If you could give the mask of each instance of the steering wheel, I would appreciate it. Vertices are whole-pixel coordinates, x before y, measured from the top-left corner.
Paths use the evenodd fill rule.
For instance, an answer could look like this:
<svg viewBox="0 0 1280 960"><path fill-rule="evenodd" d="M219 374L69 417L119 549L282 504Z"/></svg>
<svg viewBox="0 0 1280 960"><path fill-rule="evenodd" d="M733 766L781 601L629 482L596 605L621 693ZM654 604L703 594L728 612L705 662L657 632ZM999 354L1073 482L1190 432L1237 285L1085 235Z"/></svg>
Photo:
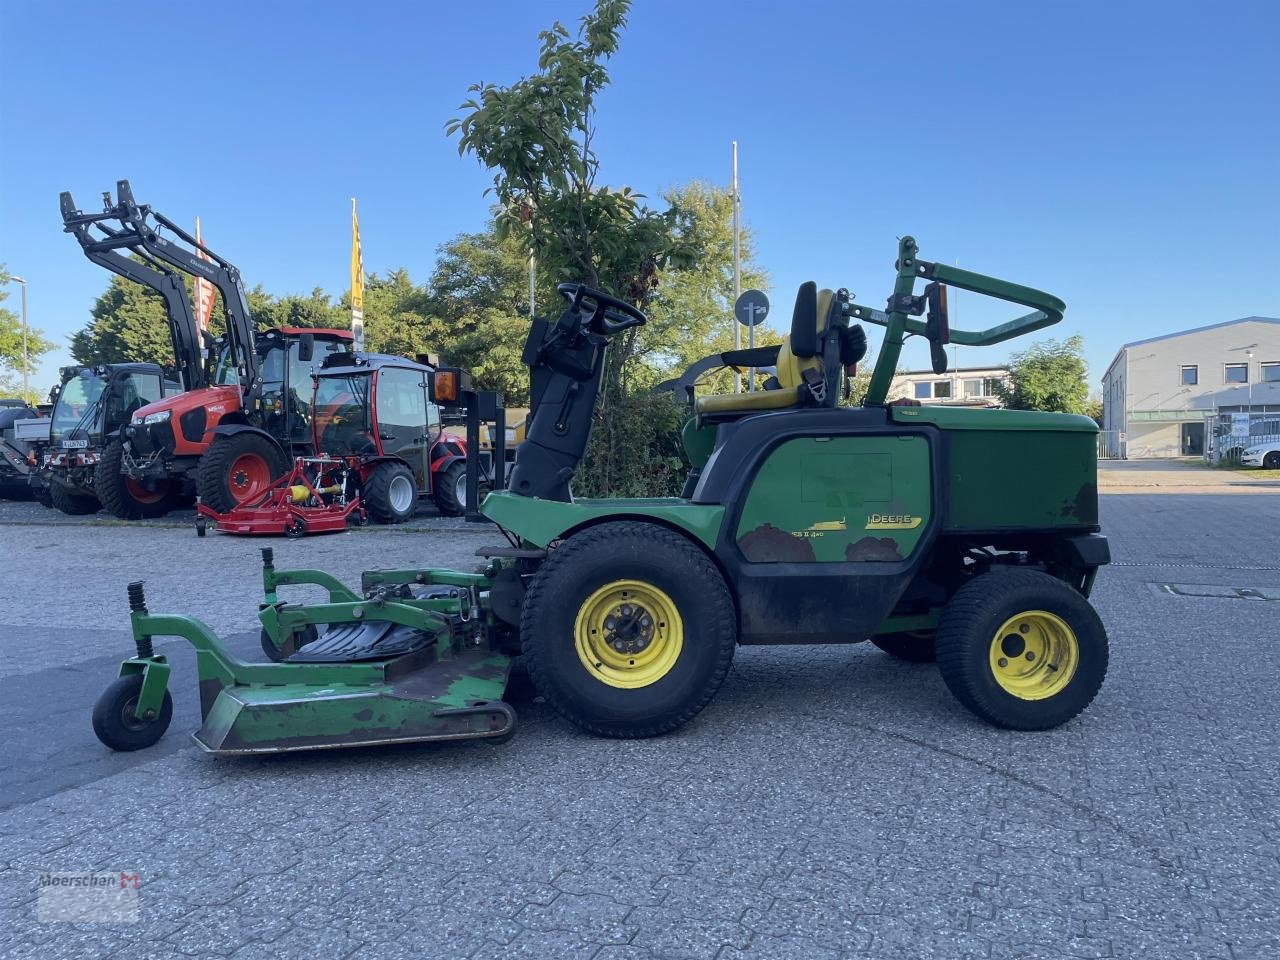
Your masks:
<svg viewBox="0 0 1280 960"><path fill-rule="evenodd" d="M582 315L590 314L584 325L594 332L610 336L620 333L627 329L647 324L647 317L633 305L580 283L562 283L557 286L557 292L569 302L570 309Z"/></svg>

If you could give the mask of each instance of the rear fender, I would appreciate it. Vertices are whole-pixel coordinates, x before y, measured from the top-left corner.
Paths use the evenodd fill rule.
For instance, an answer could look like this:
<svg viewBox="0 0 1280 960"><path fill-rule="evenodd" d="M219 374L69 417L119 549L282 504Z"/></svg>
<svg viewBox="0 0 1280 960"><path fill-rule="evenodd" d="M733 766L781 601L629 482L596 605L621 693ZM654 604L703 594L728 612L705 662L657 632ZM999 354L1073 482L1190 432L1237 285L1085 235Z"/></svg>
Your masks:
<svg viewBox="0 0 1280 960"><path fill-rule="evenodd" d="M697 504L677 498L579 500L570 503L519 496L509 491L494 491L486 497L481 507L482 514L522 540L537 547L543 547L582 528L613 520L638 520L658 523L689 535L710 552L714 550L725 512L724 506L717 504Z"/></svg>

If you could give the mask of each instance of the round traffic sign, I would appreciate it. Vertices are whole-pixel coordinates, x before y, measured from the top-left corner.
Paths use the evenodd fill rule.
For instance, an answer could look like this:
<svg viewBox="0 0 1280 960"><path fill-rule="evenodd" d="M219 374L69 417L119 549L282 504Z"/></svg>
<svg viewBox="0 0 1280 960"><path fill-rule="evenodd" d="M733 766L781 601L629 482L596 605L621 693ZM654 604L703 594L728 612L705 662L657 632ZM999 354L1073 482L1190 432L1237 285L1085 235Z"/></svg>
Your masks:
<svg viewBox="0 0 1280 960"><path fill-rule="evenodd" d="M762 323L768 315L769 309L769 301L767 297L762 291L755 289L748 289L740 294L734 305L734 311L736 319L745 326L752 327Z"/></svg>

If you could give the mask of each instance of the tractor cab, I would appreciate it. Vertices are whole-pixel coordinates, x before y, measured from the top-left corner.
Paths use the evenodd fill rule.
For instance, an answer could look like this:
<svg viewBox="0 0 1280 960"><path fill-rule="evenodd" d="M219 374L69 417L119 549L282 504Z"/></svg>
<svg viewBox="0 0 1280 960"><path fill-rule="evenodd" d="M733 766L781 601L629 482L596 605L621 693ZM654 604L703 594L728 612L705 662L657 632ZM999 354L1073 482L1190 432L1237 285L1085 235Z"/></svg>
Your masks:
<svg viewBox="0 0 1280 960"><path fill-rule="evenodd" d="M97 481L98 465L110 440L120 434L137 411L150 404L183 392L181 384L167 377L160 365L149 363L123 363L63 368L60 386L55 391L48 446L32 479L32 486L47 489L52 502L67 513L85 513L97 511L101 497Z"/></svg>
<svg viewBox="0 0 1280 960"><path fill-rule="evenodd" d="M460 439L442 433L440 409L429 397L432 366L385 354L330 353L314 379L312 432L316 452L349 460L360 481L367 509L378 522L399 522L410 517L420 495L432 495L442 513L460 516L465 506L466 446Z"/></svg>

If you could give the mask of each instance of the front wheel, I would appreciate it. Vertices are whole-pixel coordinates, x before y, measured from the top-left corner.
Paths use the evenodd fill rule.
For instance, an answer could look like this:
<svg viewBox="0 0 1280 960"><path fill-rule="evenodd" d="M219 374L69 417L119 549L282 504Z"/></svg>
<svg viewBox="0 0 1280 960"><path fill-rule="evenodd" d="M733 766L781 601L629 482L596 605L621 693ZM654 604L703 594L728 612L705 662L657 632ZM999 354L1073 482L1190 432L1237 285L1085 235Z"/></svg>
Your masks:
<svg viewBox="0 0 1280 960"><path fill-rule="evenodd" d="M65 486L53 480L48 488L50 496L50 505L64 514L76 516L97 513L101 506L96 496L75 493Z"/></svg>
<svg viewBox="0 0 1280 960"><path fill-rule="evenodd" d="M233 509L238 503L262 494L270 487L273 480L283 474L287 468L283 452L275 443L260 433L247 431L228 435L217 436L200 459L197 477L197 491L200 501L218 513L225 513Z"/></svg>
<svg viewBox="0 0 1280 960"><path fill-rule="evenodd" d="M410 519L416 510L418 491L413 473L405 464L395 461L389 461L377 464L361 491L361 500L369 515L378 523L389 524L403 523Z"/></svg>
<svg viewBox="0 0 1280 960"><path fill-rule="evenodd" d="M107 511L118 518L131 520L158 517L168 513L175 503L170 480L159 480L154 490L150 489L122 472L123 444L117 440L108 444L95 471L94 486L99 500Z"/></svg>
<svg viewBox="0 0 1280 960"><path fill-rule="evenodd" d="M1011 569L981 574L961 588L943 609L935 643L941 677L958 701L987 722L1006 729L1041 730L1056 727L1075 717L1093 700L1102 685L1108 665L1109 648L1106 632L1095 610L1081 594L1058 579L1040 571Z"/></svg>
<svg viewBox="0 0 1280 960"><path fill-rule="evenodd" d="M520 628L525 661L536 689L564 718L590 733L617 738L651 737L676 729L699 713L717 692L731 665L737 639L736 618L731 596L717 568L700 548L679 534L656 525L634 522L611 522L574 535L552 552L533 578L523 603Z"/></svg>
<svg viewBox="0 0 1280 960"><path fill-rule="evenodd" d="M1280 451L1272 451L1267 453L1263 460L1263 467L1266 469L1280 469Z"/></svg>
<svg viewBox="0 0 1280 960"><path fill-rule="evenodd" d="M92 713L92 723L95 733L103 744L116 751L132 751L151 746L161 738L171 722L173 706L169 691L165 691L160 712L152 719L139 719L134 715L143 681L143 675L135 673L117 678L103 693L95 704Z"/></svg>

